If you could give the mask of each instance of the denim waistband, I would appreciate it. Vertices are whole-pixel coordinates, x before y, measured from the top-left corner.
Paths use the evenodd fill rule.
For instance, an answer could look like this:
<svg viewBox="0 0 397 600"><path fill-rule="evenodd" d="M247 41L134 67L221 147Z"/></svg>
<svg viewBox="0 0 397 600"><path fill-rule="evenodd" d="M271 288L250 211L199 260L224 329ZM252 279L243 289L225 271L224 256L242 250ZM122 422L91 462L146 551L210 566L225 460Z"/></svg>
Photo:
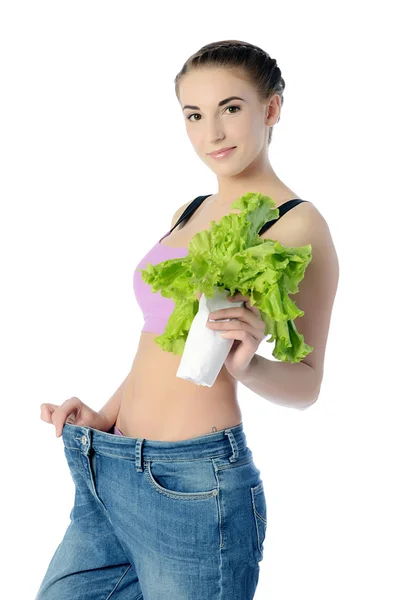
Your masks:
<svg viewBox="0 0 397 600"><path fill-rule="evenodd" d="M142 461L142 459L182 459L230 456L230 461L234 462L239 458L239 454L246 446L246 435L244 431L242 422L235 426L201 436L184 440L172 441L161 441L115 435L86 426L78 426L65 422L63 429L62 436L65 447L78 450L88 455L92 450L105 453L117 457Z"/></svg>

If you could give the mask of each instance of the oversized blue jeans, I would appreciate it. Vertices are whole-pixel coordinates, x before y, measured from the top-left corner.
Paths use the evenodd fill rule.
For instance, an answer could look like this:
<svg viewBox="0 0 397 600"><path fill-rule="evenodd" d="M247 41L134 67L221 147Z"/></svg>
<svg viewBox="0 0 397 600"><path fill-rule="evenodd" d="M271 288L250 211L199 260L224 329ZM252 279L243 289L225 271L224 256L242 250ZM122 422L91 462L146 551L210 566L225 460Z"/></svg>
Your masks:
<svg viewBox="0 0 397 600"><path fill-rule="evenodd" d="M50 562L35 600L252 600L257 586L266 532L267 516L263 482L246 441L243 424L206 435L179 441L158 441L116 435L91 428L64 423L63 432L64 451L75 486L75 497L68 527Z"/></svg>

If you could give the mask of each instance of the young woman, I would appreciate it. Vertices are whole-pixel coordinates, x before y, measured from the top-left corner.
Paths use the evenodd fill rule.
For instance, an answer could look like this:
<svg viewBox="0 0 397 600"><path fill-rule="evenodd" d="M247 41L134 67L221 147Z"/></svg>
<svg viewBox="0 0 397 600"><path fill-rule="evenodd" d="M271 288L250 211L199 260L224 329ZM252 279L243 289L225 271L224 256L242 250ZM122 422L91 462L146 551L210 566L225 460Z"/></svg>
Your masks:
<svg viewBox="0 0 397 600"><path fill-rule="evenodd" d="M338 260L327 223L313 203L302 199L278 178L267 155L273 129L280 117L285 82L275 60L257 46L233 40L209 44L188 59L174 81L189 140L200 157L218 179L218 193L199 196L176 211L170 229L140 261L134 274L134 290L145 319L137 352L130 372L111 398L98 413L74 397L60 405L42 404L42 419L55 425L57 434L63 437L65 452L77 491L70 524L49 565L36 599L43 600L71 600L124 599L137 600L252 599L257 586L267 523L267 511L263 483L247 442L237 397L237 385L239 381L268 401L303 410L315 402L320 392L326 343L338 278ZM276 239L286 246L312 245L312 258L293 300L305 314L297 321L297 328L314 350L297 364L268 360L255 353L264 337L264 325L257 307L251 306L249 298L236 294L234 299L246 301L242 307L232 306L212 314L207 326L236 340L212 388L175 377L181 357L162 350L152 339L163 332L174 305L171 299L163 298L142 281L138 268L186 255L188 243L195 234L232 211L231 204L246 192L259 192L273 198L279 211L279 218L263 226L260 237Z"/></svg>

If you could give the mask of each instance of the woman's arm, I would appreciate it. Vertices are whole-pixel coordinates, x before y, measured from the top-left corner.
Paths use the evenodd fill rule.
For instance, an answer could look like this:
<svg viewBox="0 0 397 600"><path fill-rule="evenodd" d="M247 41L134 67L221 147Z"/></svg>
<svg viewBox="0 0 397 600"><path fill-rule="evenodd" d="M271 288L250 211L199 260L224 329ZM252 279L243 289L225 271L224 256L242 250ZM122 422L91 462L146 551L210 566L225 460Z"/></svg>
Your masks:
<svg viewBox="0 0 397 600"><path fill-rule="evenodd" d="M269 360L257 354L253 358L247 372L240 381L254 392L274 403L302 410L314 403L319 397L324 370L325 354L333 306L339 281L339 261L328 225L318 210L312 204L301 204L303 209L299 211L292 211L284 217L284 228L277 240L286 247L298 247L312 244L312 258L299 285L299 291L291 296L293 300L305 314L293 321L299 333L303 335L305 343L315 348L303 360L297 363L282 362ZM290 226L286 226L288 215Z"/></svg>
<svg viewBox="0 0 397 600"><path fill-rule="evenodd" d="M318 378L313 368L302 361L297 363L292 363L270 360L260 355L255 354L252 359L247 372L239 381L255 393L275 404L282 406L303 410L307 408L317 400L320 392Z"/></svg>

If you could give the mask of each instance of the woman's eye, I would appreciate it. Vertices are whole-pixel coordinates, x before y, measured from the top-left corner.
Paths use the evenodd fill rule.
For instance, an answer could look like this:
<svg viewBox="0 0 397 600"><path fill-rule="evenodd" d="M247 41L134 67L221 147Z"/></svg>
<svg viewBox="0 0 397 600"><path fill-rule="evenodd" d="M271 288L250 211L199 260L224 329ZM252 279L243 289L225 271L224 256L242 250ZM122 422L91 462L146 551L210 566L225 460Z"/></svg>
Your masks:
<svg viewBox="0 0 397 600"><path fill-rule="evenodd" d="M191 113L187 118L187 120L192 122L198 120L194 119L191 121L191 117L196 115L201 116L199 113ZM236 105L232 105L228 107L225 110L236 108L238 109L237 112L240 111L240 107ZM234 114L236 113L232 113L230 114Z"/></svg>

